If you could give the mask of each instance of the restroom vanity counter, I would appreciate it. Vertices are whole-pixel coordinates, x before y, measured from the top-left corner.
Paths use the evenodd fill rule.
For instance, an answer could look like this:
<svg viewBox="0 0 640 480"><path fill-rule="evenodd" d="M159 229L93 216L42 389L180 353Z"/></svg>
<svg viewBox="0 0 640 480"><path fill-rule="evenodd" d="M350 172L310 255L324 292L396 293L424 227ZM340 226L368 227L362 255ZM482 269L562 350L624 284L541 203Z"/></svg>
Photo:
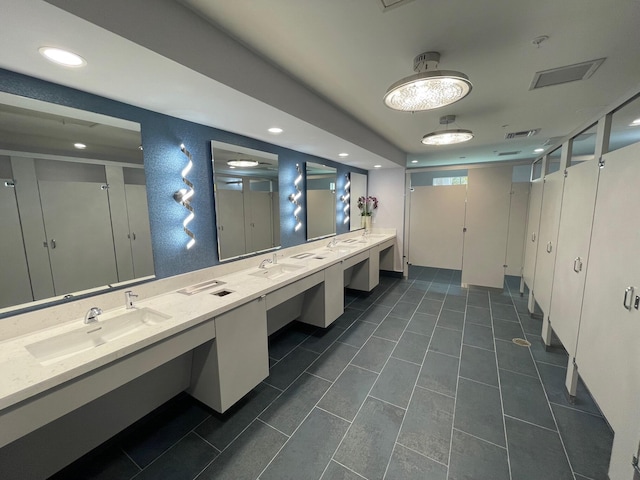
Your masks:
<svg viewBox="0 0 640 480"><path fill-rule="evenodd" d="M177 289L135 302L135 307L140 310L147 309L154 314L151 318L159 319L97 346L67 355L46 355L38 359L28 349L34 350L33 345L51 338L66 335L76 330L84 329L88 332L90 326L98 327L128 312L124 307L108 310L98 317L98 322L85 326L81 317L61 324L5 340L0 343L0 417L7 409L129 356L195 328L202 328L198 338L204 343L216 337L215 318L256 299L263 298L268 294L367 251L379 251L380 247L387 248L395 243L395 234L376 234L366 237L345 234L332 249L314 242L305 250L298 247L278 251L278 264L293 266L288 268L279 268L276 275L256 275L261 258L271 258L271 253L249 259L256 265L246 269L247 261L237 262L246 268L219 276L211 277L221 282L191 295L179 293L188 283ZM92 298L96 306L100 306L101 296ZM222 290L230 293L220 296L213 295ZM39 313L46 317L48 309L42 309ZM310 256L299 255L302 251L309 252ZM279 267L275 265L268 265L266 270Z"/></svg>

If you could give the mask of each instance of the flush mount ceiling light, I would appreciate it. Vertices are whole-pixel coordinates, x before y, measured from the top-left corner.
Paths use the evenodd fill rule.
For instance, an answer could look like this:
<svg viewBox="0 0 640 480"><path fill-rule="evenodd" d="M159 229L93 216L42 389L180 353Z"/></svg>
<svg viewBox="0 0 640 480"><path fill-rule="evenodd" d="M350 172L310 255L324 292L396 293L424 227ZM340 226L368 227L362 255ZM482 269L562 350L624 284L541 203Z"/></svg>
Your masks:
<svg viewBox="0 0 640 480"><path fill-rule="evenodd" d="M39 48L39 53L48 60L60 65L68 67L81 67L86 65L87 63L85 59L78 55L69 51L53 47L44 46Z"/></svg>
<svg viewBox="0 0 640 480"><path fill-rule="evenodd" d="M628 125L631 126L640 126L640 118L638 118L634 120Z"/></svg>
<svg viewBox="0 0 640 480"><path fill-rule="evenodd" d="M227 165L231 167L235 167L248 168L257 166L259 163L258 161L247 159L238 159L236 160L231 160L227 161Z"/></svg>
<svg viewBox="0 0 640 480"><path fill-rule="evenodd" d="M544 151L544 148L536 148L535 150L534 148L534 153L540 153Z"/></svg>
<svg viewBox="0 0 640 480"><path fill-rule="evenodd" d="M80 143L74 143L74 147L77 149L85 149L87 148L86 144Z"/></svg>
<svg viewBox="0 0 640 480"><path fill-rule="evenodd" d="M474 137L472 131L463 129L448 129L434 132L424 135L421 142L426 145L432 145L436 146L457 144L469 141ZM456 116L454 115L448 115L440 118L440 124L448 126L450 124L455 122Z"/></svg>
<svg viewBox="0 0 640 480"><path fill-rule="evenodd" d="M338 154L339 157L344 158L349 156L349 153L343 152Z"/></svg>
<svg viewBox="0 0 640 480"><path fill-rule="evenodd" d="M468 95L472 88L468 76L460 72L444 70L436 70L440 57L439 52L425 52L414 58L414 70L416 74L406 77L391 85L384 96L384 103L392 109L411 112L427 110L438 108L454 103Z"/></svg>
<svg viewBox="0 0 640 480"><path fill-rule="evenodd" d="M283 129L279 127L272 127L268 129L268 132L275 135L283 133Z"/></svg>

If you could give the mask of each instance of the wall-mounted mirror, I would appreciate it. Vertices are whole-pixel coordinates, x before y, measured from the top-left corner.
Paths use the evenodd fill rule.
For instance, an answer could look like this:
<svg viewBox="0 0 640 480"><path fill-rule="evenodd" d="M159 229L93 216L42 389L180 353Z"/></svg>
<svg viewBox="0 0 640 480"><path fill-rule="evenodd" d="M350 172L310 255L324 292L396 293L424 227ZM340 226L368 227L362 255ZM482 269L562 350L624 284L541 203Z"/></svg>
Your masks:
<svg viewBox="0 0 640 480"><path fill-rule="evenodd" d="M0 93L0 247L4 259L0 275L0 314L30 302L43 303L69 295L99 290L154 275L139 124L13 95Z"/></svg>
<svg viewBox="0 0 640 480"><path fill-rule="evenodd" d="M212 141L215 202L219 260L226 260L280 246L278 182L278 155L220 142Z"/></svg>
<svg viewBox="0 0 640 480"><path fill-rule="evenodd" d="M364 227L361 222L361 218L360 211L358 207L358 197L367 197L367 175L351 172L350 177L351 184L350 187L350 213L351 211L350 228L351 231L360 229Z"/></svg>
<svg viewBox="0 0 640 480"><path fill-rule="evenodd" d="M320 237L331 235L336 233L336 188L337 172L336 168L330 167L316 163L306 162L306 191L307 213L307 239L309 240Z"/></svg>

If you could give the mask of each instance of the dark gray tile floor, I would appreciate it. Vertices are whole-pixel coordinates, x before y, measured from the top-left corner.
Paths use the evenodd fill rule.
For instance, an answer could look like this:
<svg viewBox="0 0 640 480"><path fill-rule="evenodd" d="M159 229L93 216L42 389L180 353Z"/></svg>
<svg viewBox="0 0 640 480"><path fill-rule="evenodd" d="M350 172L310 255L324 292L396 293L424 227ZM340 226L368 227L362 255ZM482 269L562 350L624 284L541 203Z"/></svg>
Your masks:
<svg viewBox="0 0 640 480"><path fill-rule="evenodd" d="M56 475L54 479L218 479L375 480L379 479L488 480L605 480L613 436L583 383L579 383L577 402L569 404L563 390L568 356L559 343L546 350L540 340L541 322L528 316L525 299L518 294L519 278L507 277L503 293L460 288L460 272L412 266L408 280L384 277L372 294L345 293L345 314L326 330L295 323L269 338L270 376L225 415L216 414L184 393ZM515 336L531 341L531 347L518 346L511 341Z"/></svg>

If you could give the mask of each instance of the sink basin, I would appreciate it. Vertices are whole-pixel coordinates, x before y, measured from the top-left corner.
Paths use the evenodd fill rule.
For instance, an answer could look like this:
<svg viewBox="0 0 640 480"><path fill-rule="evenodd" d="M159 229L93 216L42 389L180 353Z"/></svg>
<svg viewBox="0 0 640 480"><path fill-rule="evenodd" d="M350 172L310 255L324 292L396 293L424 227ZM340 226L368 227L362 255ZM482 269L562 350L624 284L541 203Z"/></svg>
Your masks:
<svg viewBox="0 0 640 480"><path fill-rule="evenodd" d="M283 263L277 263L279 264L265 266L267 268L259 268L254 272L250 273L250 275L261 278L265 278L274 279L286 274L302 269L305 266Z"/></svg>
<svg viewBox="0 0 640 480"><path fill-rule="evenodd" d="M128 310L124 313L105 320L82 326L81 328L24 346L39 362L45 365L56 362L115 340L140 330L163 322L171 317L147 308Z"/></svg>

